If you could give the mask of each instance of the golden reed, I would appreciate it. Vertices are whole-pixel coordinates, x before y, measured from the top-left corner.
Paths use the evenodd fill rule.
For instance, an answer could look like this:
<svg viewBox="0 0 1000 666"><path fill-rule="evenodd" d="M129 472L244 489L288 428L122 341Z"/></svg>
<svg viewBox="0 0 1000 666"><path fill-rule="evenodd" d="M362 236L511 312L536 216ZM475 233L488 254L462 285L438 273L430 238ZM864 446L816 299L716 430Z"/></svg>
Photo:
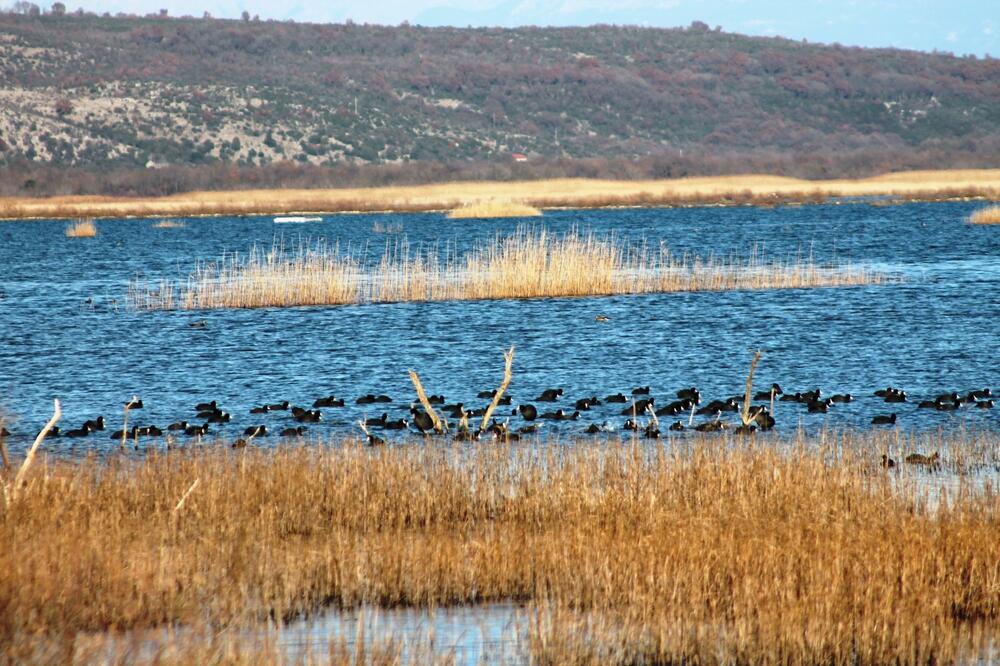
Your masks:
<svg viewBox="0 0 1000 666"><path fill-rule="evenodd" d="M1000 206L993 206L974 211L969 217L969 221L974 224L1000 224Z"/></svg>
<svg viewBox="0 0 1000 666"><path fill-rule="evenodd" d="M498 237L461 257L449 252L440 260L435 249L413 250L405 239L387 246L379 263L369 268L337 246L315 245L290 254L277 245L268 251L255 247L245 255L232 255L217 262L198 266L184 284L132 282L128 301L139 309L193 309L277 307L385 302L529 298L741 289L771 289L882 284L887 276L855 266L821 267L809 260L784 261L768 259L754 249L748 256L708 257L673 256L666 247L633 246L615 236L603 237L573 232L557 236L543 230L521 230L507 237Z"/></svg>
<svg viewBox="0 0 1000 666"><path fill-rule="evenodd" d="M661 443L534 442L530 444L460 444L434 440L414 446L372 448L344 439L291 448L231 450L225 442L130 459L42 460L34 465L18 499L0 512L0 651L14 662L43 644L73 648L85 633L170 626L251 627L268 618L287 619L331 607L441 606L502 601L524 602L533 618L529 636L532 658L543 663L946 663L978 657L1000 634L1000 497L989 483L976 485L972 472L995 469L1000 442L996 433L833 433L765 441L698 436ZM898 458L912 450L941 450L944 472L880 467L880 452Z"/></svg>

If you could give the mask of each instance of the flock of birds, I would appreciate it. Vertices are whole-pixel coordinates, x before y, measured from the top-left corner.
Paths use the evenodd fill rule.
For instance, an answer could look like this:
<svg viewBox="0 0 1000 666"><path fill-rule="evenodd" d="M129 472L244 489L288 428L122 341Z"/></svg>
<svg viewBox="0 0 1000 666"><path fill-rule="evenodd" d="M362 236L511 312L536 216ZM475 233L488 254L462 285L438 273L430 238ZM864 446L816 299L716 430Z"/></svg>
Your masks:
<svg viewBox="0 0 1000 666"><path fill-rule="evenodd" d="M807 413L826 413L837 405L854 402L851 394L824 395L820 388L788 394L775 382L768 390L755 392L752 403L744 409L742 394L703 402L700 390L694 386L676 391L666 403L658 403L648 386L633 388L629 395L618 393L601 397L566 398L563 388L544 389L533 401L514 406L510 395L485 390L476 395L489 406L470 407L461 402L448 403L442 394L426 397L430 412L419 402L409 403L404 414L390 419L389 410L401 410L387 394L367 394L352 401L363 410L386 408L380 416L368 417L366 413L356 423L372 446L385 444L388 431L405 431L431 435L453 431L458 439L473 440L488 437L509 441L540 431L546 422L580 422L587 414L588 425L577 429L586 434L611 433L617 429L614 419L595 420L592 415L626 417L620 428L648 439L660 438L662 430L712 432L731 430L739 434L771 430L775 425L775 403L799 403ZM338 410L348 406L344 398L330 395L315 399L310 406L298 406L286 401L262 404L249 410L251 416L268 417L272 421L250 424L232 444L237 448L244 447L254 440L275 434L286 439L306 437L309 425L323 422L325 410ZM164 426L133 424L110 433L110 439L138 448L140 439L166 437L168 449L176 437L203 438L233 422L233 416L214 400L193 405L192 416ZM965 392L950 391L918 402L916 408L950 412L965 408L990 409L995 405L989 387ZM46 436L81 439L106 430L105 417L99 416L71 429L52 428ZM874 392L874 396L889 404L909 403L907 392L891 386ZM875 425L893 425L898 421L896 412L875 415L870 422ZM125 421L144 407L142 399L135 397L125 404ZM937 458L916 455L905 461L935 466ZM882 464L889 468L896 463L885 456ZM0 427L0 440L12 433ZM723 417L727 414L737 415L735 423ZM671 422L666 426L661 417Z"/></svg>

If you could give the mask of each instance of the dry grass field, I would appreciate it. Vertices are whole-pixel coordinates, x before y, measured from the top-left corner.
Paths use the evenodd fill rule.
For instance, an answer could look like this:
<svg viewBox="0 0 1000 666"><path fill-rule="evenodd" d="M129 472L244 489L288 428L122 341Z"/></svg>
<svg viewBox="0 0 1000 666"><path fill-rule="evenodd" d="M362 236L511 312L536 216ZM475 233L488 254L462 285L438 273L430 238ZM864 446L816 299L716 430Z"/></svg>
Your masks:
<svg viewBox="0 0 1000 666"><path fill-rule="evenodd" d="M813 181L766 175L742 175L642 181L626 181L587 179L562 179L513 182L472 181L432 185L312 190L261 190L194 192L159 198L120 198L93 196L71 196L46 198L0 198L0 218L48 218L218 215L449 210L493 200L502 200L538 208L625 206L766 204L821 201L829 197L883 195L903 199L1000 198L1000 170L955 170L893 173L867 179Z"/></svg>
<svg viewBox="0 0 1000 666"><path fill-rule="evenodd" d="M194 309L276 307L384 302L554 297L740 289L796 288L877 284L887 280L884 275L853 266L822 267L805 258L786 261L765 258L753 249L747 256L709 257L674 256L664 247L631 246L620 238L572 233L554 235L542 230L522 229L508 236L499 237L458 258L447 252L443 261L432 251L415 252L404 239L388 247L378 265L367 267L337 246L302 247L290 254L278 246L266 251L255 247L245 255L230 256L214 263L198 266L185 284L162 283L153 285L138 282L130 285L129 302L139 309Z"/></svg>
<svg viewBox="0 0 1000 666"><path fill-rule="evenodd" d="M223 443L82 462L40 458L26 475L18 495L0 509L0 650L9 662L100 649L100 632L174 626L203 627L209 632L291 618L333 607L442 606L500 601L525 602L533 615L528 637L532 657L540 663L946 663L974 659L1000 637L1000 495L967 475L997 469L1000 440L995 433L907 434L896 431L787 436L783 439L695 437L658 442L452 443L435 439L419 445L370 448L353 441L331 441L296 447L233 450ZM903 464L906 453L942 451L943 472ZM900 462L893 470L879 465L883 452ZM196 645L180 637L175 655Z"/></svg>

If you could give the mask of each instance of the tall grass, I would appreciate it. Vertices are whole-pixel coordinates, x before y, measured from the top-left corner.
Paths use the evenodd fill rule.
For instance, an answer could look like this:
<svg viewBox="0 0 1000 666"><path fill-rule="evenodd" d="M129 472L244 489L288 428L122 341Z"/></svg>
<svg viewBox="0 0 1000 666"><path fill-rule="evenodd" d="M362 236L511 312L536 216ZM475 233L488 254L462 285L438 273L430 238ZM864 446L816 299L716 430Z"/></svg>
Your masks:
<svg viewBox="0 0 1000 666"><path fill-rule="evenodd" d="M233 451L226 446L79 462L52 460L34 465L18 502L0 511L0 647L8 657L40 640L70 640L79 632L133 629L171 625L250 626L266 618L291 618L327 607L450 605L514 599L536 608L530 648L540 663L943 663L974 657L1000 632L1000 501L994 489L966 483L966 472L995 465L1000 439L993 433L907 435L869 432L797 436L764 445L750 440L686 439L652 445L567 443L475 446L443 444L372 449L350 441L329 442L324 447ZM881 451L896 457L915 449L943 451L946 472L937 475L907 467L883 471L878 462ZM928 499L925 482L951 474L950 491Z"/></svg>
<svg viewBox="0 0 1000 666"><path fill-rule="evenodd" d="M129 300L133 306L146 309L245 308L383 302L554 297L712 290L792 288L878 284L887 277L855 266L820 266L809 260L784 261L769 259L755 249L748 256L706 257L673 256L666 247L632 246L622 239L572 232L559 236L543 230L522 229L506 237L498 237L459 257L450 252L440 259L435 249L412 248L405 238L388 246L376 265L365 266L348 252L321 245L289 253L277 245L267 252L256 247L245 255L233 255L215 263L198 266L183 285L165 282L158 285L135 282L130 285Z"/></svg>
<svg viewBox="0 0 1000 666"><path fill-rule="evenodd" d="M969 221L974 224L1000 224L1000 206L993 206L981 209L980 209L972 213L969 218Z"/></svg>
<svg viewBox="0 0 1000 666"><path fill-rule="evenodd" d="M68 226L65 231L66 238L89 238L96 237L97 233L96 225L93 220L87 219L85 220L80 220Z"/></svg>
<svg viewBox="0 0 1000 666"><path fill-rule="evenodd" d="M516 218L541 216L542 212L538 208L518 202L506 200L489 200L470 203L454 209L448 213L448 217L452 219L491 218Z"/></svg>

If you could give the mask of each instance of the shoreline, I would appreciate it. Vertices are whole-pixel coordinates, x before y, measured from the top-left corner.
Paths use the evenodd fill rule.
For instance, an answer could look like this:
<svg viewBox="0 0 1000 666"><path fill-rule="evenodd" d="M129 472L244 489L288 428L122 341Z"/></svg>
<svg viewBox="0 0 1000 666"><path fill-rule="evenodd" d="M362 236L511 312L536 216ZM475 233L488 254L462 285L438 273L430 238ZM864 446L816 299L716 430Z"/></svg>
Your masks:
<svg viewBox="0 0 1000 666"><path fill-rule="evenodd" d="M859 180L805 180L767 175L740 175L657 180L623 181L592 179L559 179L528 181L472 181L369 188L202 191L159 197L64 196L43 198L0 197L0 220L62 220L80 218L213 217L222 216L307 214L385 214L415 212L444 212L472 204L495 201L519 203L545 210L619 208L796 205L827 202L831 199L878 197L889 197L891 202L974 200L1000 200L1000 169L898 172Z"/></svg>

